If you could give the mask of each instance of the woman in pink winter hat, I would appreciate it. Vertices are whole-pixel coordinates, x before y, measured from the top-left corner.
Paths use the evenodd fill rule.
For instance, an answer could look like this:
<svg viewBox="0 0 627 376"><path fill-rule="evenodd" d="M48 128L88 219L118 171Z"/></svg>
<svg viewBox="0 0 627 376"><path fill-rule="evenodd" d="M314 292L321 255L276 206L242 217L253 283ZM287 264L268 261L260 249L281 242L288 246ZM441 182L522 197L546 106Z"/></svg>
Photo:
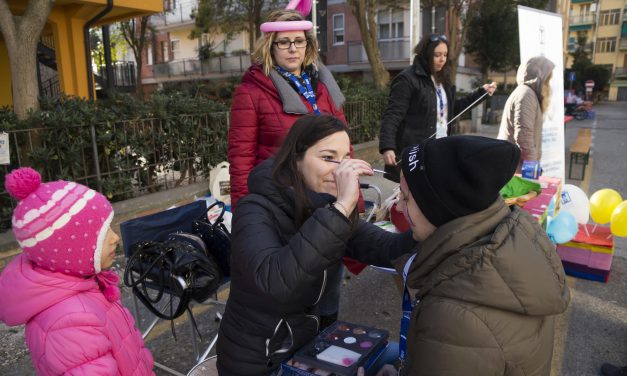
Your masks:
<svg viewBox="0 0 627 376"><path fill-rule="evenodd" d="M153 358L147 349L129 311L121 305L117 274L110 270L120 238L110 228L113 212L112 206L103 195L83 185L65 181L42 183L40 174L30 168L20 168L7 175L5 181L6 190L19 201L12 218L12 229L23 253L13 259L0 276L0 320L10 326L26 324L26 341L30 350L33 363L39 375L153 375Z"/></svg>

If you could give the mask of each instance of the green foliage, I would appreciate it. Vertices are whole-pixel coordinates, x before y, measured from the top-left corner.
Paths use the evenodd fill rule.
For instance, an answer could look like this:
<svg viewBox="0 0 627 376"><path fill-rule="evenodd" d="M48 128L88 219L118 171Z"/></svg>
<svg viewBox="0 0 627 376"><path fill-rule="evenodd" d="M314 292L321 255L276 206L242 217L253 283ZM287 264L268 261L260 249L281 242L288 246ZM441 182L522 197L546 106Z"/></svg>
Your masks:
<svg viewBox="0 0 627 376"><path fill-rule="evenodd" d="M585 81L590 80L595 81L594 92L600 92L605 90L611 76L611 71L603 65L595 65L590 58L589 53L585 50L587 42L587 36L585 32L578 32L577 37L577 45L575 50L570 54L573 58L573 62L570 69L564 72L564 87L569 89L571 84L568 78L569 73L575 71L576 79L573 85L574 91L585 92Z"/></svg>
<svg viewBox="0 0 627 376"><path fill-rule="evenodd" d="M473 54L479 64L484 75L490 70L497 71L506 71L520 64L519 47L517 4L542 9L547 4L548 0L484 0L476 4L469 12L469 18L467 26L465 48L467 53Z"/></svg>
<svg viewBox="0 0 627 376"><path fill-rule="evenodd" d="M345 96L347 101L379 100L387 100L389 93L389 86L383 89L379 89L371 82L365 82L361 79L357 79L345 74L336 74L335 77L336 81L342 92Z"/></svg>
<svg viewBox="0 0 627 376"><path fill-rule="evenodd" d="M20 122L8 108L0 108L0 131L11 131L11 155L12 165L7 169L0 169L0 180L4 181L4 175L9 171L20 166L31 166L39 171L45 181L60 179L73 180L99 190L111 200L116 201L180 184L185 181L194 182L197 178L208 176L208 165L214 165L223 160L226 153L227 128L225 106L200 96L194 97L173 91L155 94L148 102L142 102L127 94L116 94L111 99L94 102L78 98L66 97L43 102L40 111L32 112L26 120ZM6 193L0 190L0 230L7 227L13 202ZM96 165L102 177L98 182Z"/></svg>
<svg viewBox="0 0 627 376"><path fill-rule="evenodd" d="M102 65L105 63L104 52L104 46L102 38L102 31L99 27L90 29L91 51L92 61L97 65ZM117 60L118 57L126 55L127 49L127 44L124 39L122 32L119 28L110 28L110 52L113 60Z"/></svg>
<svg viewBox="0 0 627 376"><path fill-rule="evenodd" d="M344 113L350 128L351 143L356 144L373 140L378 137L380 126L380 121L382 114L386 107L389 93L389 86L382 90L376 88L373 82L365 82L361 79L356 79L348 75L339 74L335 76L337 82L346 98L346 102L344 106Z"/></svg>
<svg viewBox="0 0 627 376"><path fill-rule="evenodd" d="M594 91L597 92L601 92L605 90L609 82L611 75L611 71L607 67L599 65L593 65L586 68L583 72L583 76L584 82L587 80L592 80L595 82Z"/></svg>
<svg viewBox="0 0 627 376"><path fill-rule="evenodd" d="M245 49L236 49L238 50L234 50L229 53L233 56L244 56L249 55L249 51Z"/></svg>
<svg viewBox="0 0 627 376"><path fill-rule="evenodd" d="M165 83L161 94L169 94L179 92L186 96L201 97L223 104L228 107L232 98L236 86L239 85L241 78L236 76L231 76L227 78L220 79L185 81Z"/></svg>

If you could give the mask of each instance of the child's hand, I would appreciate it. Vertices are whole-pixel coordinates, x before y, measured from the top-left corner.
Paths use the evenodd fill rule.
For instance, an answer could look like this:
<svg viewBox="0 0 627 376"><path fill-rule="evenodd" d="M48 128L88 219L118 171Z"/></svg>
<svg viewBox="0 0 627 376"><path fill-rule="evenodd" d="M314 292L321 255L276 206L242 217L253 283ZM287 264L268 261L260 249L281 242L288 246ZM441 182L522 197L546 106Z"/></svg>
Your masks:
<svg viewBox="0 0 627 376"><path fill-rule="evenodd" d="M389 364L386 364L381 368L377 374L377 376L397 376L398 372L395 367ZM365 372L363 367L359 367L357 374L357 376L365 376Z"/></svg>
<svg viewBox="0 0 627 376"><path fill-rule="evenodd" d="M377 376L397 376L398 374L398 372L395 367L389 364L386 364L381 368L377 374Z"/></svg>

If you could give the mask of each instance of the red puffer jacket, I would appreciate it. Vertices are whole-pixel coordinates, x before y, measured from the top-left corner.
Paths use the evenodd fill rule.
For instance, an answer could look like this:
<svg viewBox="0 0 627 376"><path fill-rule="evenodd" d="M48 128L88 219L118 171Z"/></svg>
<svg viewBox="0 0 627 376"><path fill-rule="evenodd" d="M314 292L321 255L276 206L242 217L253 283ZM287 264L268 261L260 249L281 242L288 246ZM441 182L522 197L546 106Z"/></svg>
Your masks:
<svg viewBox="0 0 627 376"><path fill-rule="evenodd" d="M274 154L295 121L303 115L314 113L310 103L291 87L287 81L273 69L268 77L263 72L261 65L253 65L247 70L234 94L231 108L228 141L228 160L230 164L231 194L231 206L233 211L238 200L247 194L247 179L250 172L254 167ZM332 75L324 65L317 63L319 78L316 90L316 101L321 113L335 116L346 123L342 108L344 97Z"/></svg>

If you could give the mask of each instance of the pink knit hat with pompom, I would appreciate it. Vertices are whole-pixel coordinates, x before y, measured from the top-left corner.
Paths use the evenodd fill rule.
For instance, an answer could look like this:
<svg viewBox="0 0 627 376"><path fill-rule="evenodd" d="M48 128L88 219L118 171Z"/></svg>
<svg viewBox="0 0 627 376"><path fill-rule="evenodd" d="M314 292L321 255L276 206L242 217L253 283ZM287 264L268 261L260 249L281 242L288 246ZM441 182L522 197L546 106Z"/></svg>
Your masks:
<svg viewBox="0 0 627 376"><path fill-rule="evenodd" d="M71 275L85 277L100 273L103 243L113 217L113 207L103 195L83 185L72 182L61 181L42 183L40 174L32 168L25 167L14 170L5 177L5 186L8 193L19 201L13 212L12 229L19 244L29 259L42 268Z"/></svg>

